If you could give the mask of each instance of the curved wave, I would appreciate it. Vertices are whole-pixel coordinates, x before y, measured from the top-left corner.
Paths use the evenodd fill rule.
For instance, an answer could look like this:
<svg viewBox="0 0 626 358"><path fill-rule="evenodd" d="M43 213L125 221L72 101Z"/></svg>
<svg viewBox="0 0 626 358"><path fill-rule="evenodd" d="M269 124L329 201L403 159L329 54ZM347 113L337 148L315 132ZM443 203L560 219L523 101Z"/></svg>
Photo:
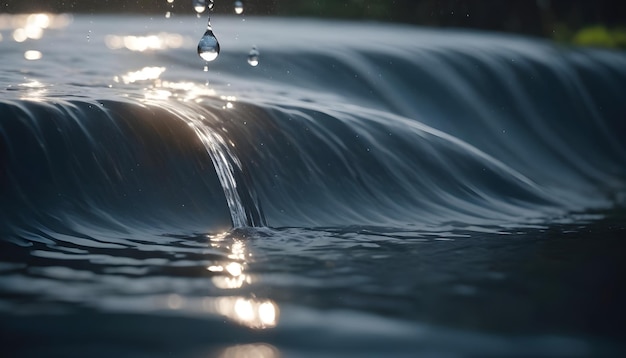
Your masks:
<svg viewBox="0 0 626 358"><path fill-rule="evenodd" d="M0 106L4 118L0 126L5 149L2 164L4 176L0 192L2 196L2 222L19 227L66 227L68 222L79 222L121 229L127 226L177 227L202 222L208 227L229 227L230 221L224 197L211 162L201 142L188 127L167 111L138 104L119 102L26 102L4 101Z"/></svg>
<svg viewBox="0 0 626 358"><path fill-rule="evenodd" d="M60 96L33 100L9 99L0 102L0 186L2 230L72 230L78 223L126 230L130 227L181 227L209 231L233 225L307 226L356 225L399 226L434 225L446 222L482 223L540 220L576 210L611 206L623 200L626 175L625 123L626 57L623 53L594 50L562 49L537 40L480 34L439 33L392 26L377 29L368 43L349 43L350 34L364 29L356 26L335 37L332 28L315 33L326 41L326 47L297 46L294 34L263 44L262 72L245 69L234 59L244 55L243 48L228 54L212 69L219 77L216 86L222 90L226 82L239 100L199 94L192 102L173 97L146 100L142 94L125 98ZM166 60L188 70L192 68L185 52L171 51ZM117 90L144 93L135 82ZM251 21L264 32L278 25ZM162 89L163 83L152 82L148 90ZM189 72L173 72L183 80ZM307 33L307 24L296 31Z"/></svg>

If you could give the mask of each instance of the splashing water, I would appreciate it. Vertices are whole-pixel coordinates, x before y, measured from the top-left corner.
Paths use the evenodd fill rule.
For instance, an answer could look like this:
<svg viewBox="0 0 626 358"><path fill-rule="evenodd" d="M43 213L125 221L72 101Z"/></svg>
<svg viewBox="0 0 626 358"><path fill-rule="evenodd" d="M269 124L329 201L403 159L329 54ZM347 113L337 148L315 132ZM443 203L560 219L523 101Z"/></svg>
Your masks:
<svg viewBox="0 0 626 358"><path fill-rule="evenodd" d="M259 52L256 46L253 46L249 53L248 58L247 60L250 66L256 67L259 63Z"/></svg>
<svg viewBox="0 0 626 358"><path fill-rule="evenodd" d="M244 9L242 1L235 1L234 6L234 10L237 15L238 13L238 15L243 13Z"/></svg>
<svg viewBox="0 0 626 358"><path fill-rule="evenodd" d="M198 44L197 51L199 56L205 61L210 62L214 60L218 57L220 51L220 47L219 43L212 30L210 19L209 20L206 31L200 40Z"/></svg>
<svg viewBox="0 0 626 358"><path fill-rule="evenodd" d="M200 119L192 119L188 123L194 130L199 138L200 138L213 162L218 178L224 191L225 197L230 211L233 227L237 228L248 226L248 222L246 212L244 208L243 202L237 190L237 184L234 173L236 168L242 170L241 163L230 149L224 138L204 125Z"/></svg>

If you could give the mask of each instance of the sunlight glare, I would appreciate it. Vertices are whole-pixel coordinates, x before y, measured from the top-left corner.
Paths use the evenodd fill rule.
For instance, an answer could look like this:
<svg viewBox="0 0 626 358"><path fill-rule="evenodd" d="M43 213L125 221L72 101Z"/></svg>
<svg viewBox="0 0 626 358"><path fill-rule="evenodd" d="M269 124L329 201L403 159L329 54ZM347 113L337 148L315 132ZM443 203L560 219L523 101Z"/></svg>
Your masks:
<svg viewBox="0 0 626 358"><path fill-rule="evenodd" d="M42 54L40 51L34 50L29 50L24 53L24 58L27 60L38 60L42 58Z"/></svg>
<svg viewBox="0 0 626 358"><path fill-rule="evenodd" d="M204 306L206 310L214 310L218 313L244 326L255 329L262 329L273 328L278 324L279 314L278 305L270 300L262 300L240 297L218 297L211 303L205 299Z"/></svg>
<svg viewBox="0 0 626 358"><path fill-rule="evenodd" d="M105 43L108 48L114 50L122 49L124 48L131 51L141 52L148 51L174 49L183 47L186 43L190 43L192 40L184 38L181 34L161 32L161 33L143 36L125 35L109 35L105 36Z"/></svg>
<svg viewBox="0 0 626 358"><path fill-rule="evenodd" d="M129 72L121 77L122 81L126 84L133 83L139 81L157 80L160 76L166 69L165 67L145 67L140 70Z"/></svg>

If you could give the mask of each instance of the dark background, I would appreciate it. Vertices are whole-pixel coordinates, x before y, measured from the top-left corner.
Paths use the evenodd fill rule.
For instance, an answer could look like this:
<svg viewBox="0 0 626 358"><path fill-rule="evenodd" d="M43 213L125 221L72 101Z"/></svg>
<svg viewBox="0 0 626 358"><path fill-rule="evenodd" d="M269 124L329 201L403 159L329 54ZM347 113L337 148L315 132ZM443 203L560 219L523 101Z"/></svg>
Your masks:
<svg viewBox="0 0 626 358"><path fill-rule="evenodd" d="M530 35L547 37L564 40L573 38L580 30L591 27L605 31L619 31L623 34L626 27L626 1L622 0L248 0L244 2L246 15L304 16L367 20L408 23L425 26L442 27L459 27L520 33ZM174 13L193 13L191 0L175 0L173 10L166 0L43 0L37 1L10 0L1 2L3 12L17 13L24 12L77 12L100 13L122 12L127 13L163 13L171 9ZM215 13L233 13L233 0L215 0ZM621 36L613 32L611 36Z"/></svg>

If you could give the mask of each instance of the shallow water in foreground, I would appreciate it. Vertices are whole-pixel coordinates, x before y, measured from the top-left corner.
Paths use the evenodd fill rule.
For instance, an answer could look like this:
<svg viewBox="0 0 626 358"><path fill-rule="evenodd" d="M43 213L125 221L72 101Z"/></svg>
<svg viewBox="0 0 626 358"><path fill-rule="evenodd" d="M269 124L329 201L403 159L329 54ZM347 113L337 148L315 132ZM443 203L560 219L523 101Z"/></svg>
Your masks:
<svg viewBox="0 0 626 358"><path fill-rule="evenodd" d="M400 26L307 20L216 18L212 23L223 50L206 74L194 50L205 23L191 16L170 18L79 16L61 19L39 39L16 42L2 25L0 136L0 342L12 356L128 356L257 357L380 356L541 356L552 357L623 356L626 291L623 286L626 182L626 125L626 54L619 52L557 47L543 41L494 34L436 31ZM259 65L252 68L246 60L253 44L260 50ZM26 51L40 51L40 60L25 60Z"/></svg>

